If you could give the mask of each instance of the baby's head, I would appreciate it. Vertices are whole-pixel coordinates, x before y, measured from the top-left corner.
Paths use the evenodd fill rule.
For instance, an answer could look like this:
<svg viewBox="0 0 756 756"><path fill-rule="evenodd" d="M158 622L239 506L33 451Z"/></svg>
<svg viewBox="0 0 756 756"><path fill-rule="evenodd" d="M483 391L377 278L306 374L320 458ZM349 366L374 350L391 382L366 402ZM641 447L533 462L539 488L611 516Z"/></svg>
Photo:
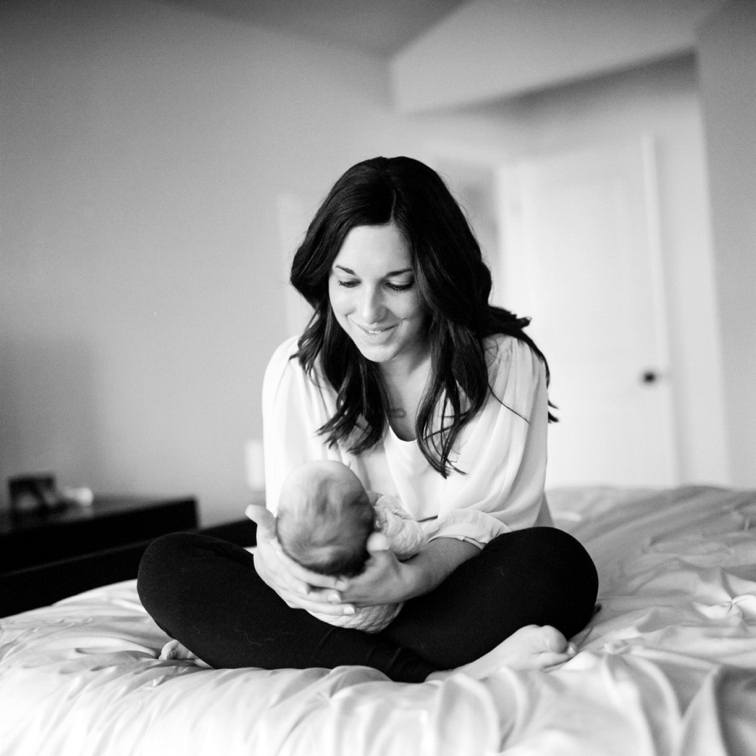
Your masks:
<svg viewBox="0 0 756 756"><path fill-rule="evenodd" d="M358 574L363 570L368 557L366 543L375 526L375 511L361 482L348 467L338 462L325 460L307 463L295 469L286 480L282 488L276 522L277 537L285 553L301 565L315 572L323 574L350 577Z"/></svg>

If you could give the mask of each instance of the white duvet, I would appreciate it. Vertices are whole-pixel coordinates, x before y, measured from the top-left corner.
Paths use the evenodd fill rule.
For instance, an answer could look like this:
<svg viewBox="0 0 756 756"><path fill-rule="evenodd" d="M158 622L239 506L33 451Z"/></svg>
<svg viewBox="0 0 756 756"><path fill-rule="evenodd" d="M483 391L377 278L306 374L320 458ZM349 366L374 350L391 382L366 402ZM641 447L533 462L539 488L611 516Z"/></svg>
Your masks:
<svg viewBox="0 0 756 756"><path fill-rule="evenodd" d="M182 661L159 661L156 657L166 638L140 606L133 581L94 590L44 608L0 620L0 752L1 756L206 755L442 756L508 754L519 756L642 756L653 754L707 756L756 754L756 526L756 493L697 487L658 493L599 489L551 492L550 499L558 525L573 532L586 546L599 566L601 610L590 628L579 636L579 654L561 668L546 672L495 671L480 682L460 674L445 681L414 685L393 683L371 668L344 667L333 670L206 670Z"/></svg>

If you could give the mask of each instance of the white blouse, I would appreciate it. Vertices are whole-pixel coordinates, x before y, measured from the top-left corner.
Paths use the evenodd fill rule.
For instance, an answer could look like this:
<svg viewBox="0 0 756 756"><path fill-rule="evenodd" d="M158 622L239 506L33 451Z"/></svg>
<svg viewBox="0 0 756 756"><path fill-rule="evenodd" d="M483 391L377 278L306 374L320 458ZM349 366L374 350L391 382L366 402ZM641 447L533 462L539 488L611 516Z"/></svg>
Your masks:
<svg viewBox="0 0 756 756"><path fill-rule="evenodd" d="M495 335L485 340L492 391L483 408L458 436L451 462L464 473L452 472L445 480L424 458L416 441L401 441L388 425L382 443L356 457L340 444L329 447L316 431L335 414L336 393L316 369L311 380L292 356L297 350L297 337L290 338L278 348L269 362L263 384L263 417L267 506L275 515L283 482L293 468L309 460L332 459L348 464L369 491L398 496L406 510L421 523L429 539L452 536L482 546L501 533L538 524L552 524L544 494L548 412L545 367L528 346L511 336Z"/></svg>

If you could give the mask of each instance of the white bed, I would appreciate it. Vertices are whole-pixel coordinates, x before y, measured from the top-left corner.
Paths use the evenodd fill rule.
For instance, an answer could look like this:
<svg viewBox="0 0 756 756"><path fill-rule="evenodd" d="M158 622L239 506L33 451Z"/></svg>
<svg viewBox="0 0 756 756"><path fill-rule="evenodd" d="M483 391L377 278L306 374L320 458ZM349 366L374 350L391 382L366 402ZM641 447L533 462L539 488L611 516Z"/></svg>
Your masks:
<svg viewBox="0 0 756 756"><path fill-rule="evenodd" d="M549 493L557 524L575 534L587 547L599 567L601 612L579 639L579 654L561 668L546 672L497 671L479 682L460 674L445 681L413 685L393 683L377 672L360 666L327 670L207 670L187 663L155 659L166 638L140 606L133 581L96 589L49 606L0 620L0 755L7 756L224 754L357 756L562 755L644 756L648 754L707 756L756 754L756 493L691 487L662 492L597 489L561 490Z"/></svg>

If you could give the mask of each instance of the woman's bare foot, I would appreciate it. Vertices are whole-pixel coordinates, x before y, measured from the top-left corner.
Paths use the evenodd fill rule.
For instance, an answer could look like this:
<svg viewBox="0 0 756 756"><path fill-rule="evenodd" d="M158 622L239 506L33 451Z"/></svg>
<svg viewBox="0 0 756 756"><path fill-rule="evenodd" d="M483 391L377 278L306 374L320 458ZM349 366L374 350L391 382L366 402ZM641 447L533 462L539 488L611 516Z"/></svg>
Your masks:
<svg viewBox="0 0 756 756"><path fill-rule="evenodd" d="M159 656L159 660L166 660L179 659L193 661L199 666L210 668L210 666L198 657L186 647L177 640L172 640L165 644Z"/></svg>
<svg viewBox="0 0 756 756"><path fill-rule="evenodd" d="M530 625L520 629L482 657L472 662L452 670L435 672L428 676L427 680L442 680L461 672L476 679L483 679L502 667L519 670L543 670L565 662L572 658L576 652L575 646L567 641L563 634L551 626Z"/></svg>

